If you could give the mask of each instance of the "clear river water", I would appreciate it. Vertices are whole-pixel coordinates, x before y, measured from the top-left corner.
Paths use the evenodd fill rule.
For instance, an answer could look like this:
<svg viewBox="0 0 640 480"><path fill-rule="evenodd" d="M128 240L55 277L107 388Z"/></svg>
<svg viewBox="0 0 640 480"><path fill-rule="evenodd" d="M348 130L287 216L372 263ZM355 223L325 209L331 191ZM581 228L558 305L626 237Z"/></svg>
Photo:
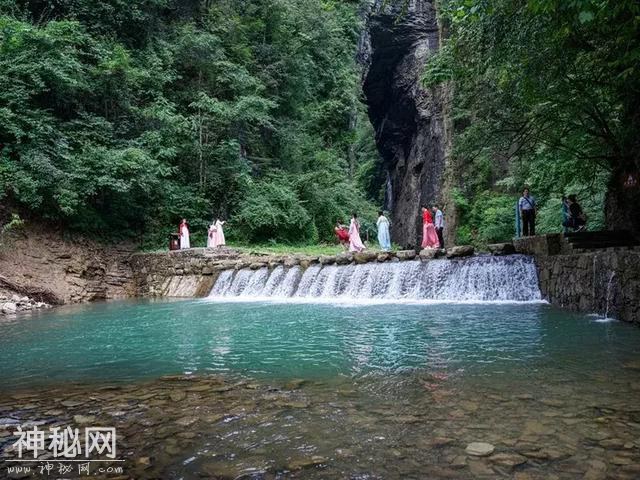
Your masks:
<svg viewBox="0 0 640 480"><path fill-rule="evenodd" d="M223 297L182 301L127 301L71 306L0 321L0 335L0 458L12 455L1 425L33 420L63 425L80 415L92 415L97 423L116 424L122 438L121 454L131 478L351 478L355 479L418 478L558 478L640 478L640 330L635 326L562 311L540 302L375 304L229 301ZM495 452L480 458L466 453L468 443L480 441L493 444Z"/></svg>

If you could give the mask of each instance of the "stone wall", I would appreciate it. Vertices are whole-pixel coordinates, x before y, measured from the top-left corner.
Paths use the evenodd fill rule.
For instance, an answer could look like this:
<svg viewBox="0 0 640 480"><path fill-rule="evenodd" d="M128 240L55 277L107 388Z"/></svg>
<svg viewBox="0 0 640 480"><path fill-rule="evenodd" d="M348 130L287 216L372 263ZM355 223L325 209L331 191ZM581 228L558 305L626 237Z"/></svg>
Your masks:
<svg viewBox="0 0 640 480"><path fill-rule="evenodd" d="M625 249L566 255L536 256L540 287L544 297L553 305L573 310L594 313L640 324L640 250L631 250Z"/></svg>
<svg viewBox="0 0 640 480"><path fill-rule="evenodd" d="M575 253L560 233L521 238L514 240L514 246L517 252L534 256L538 271L540 289L544 298L554 305L572 310L598 314L640 324L640 248L617 248L600 249L585 253Z"/></svg>

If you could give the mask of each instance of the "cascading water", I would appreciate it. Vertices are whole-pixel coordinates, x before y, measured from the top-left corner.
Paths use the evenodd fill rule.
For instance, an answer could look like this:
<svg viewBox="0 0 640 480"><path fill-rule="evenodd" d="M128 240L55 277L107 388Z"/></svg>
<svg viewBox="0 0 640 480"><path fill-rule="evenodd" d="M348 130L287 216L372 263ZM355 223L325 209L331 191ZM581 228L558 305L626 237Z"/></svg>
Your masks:
<svg viewBox="0 0 640 480"><path fill-rule="evenodd" d="M403 301L460 301L464 302L541 301L536 269L532 258L520 255L502 257L477 257L464 259L375 263L356 265L313 265L304 270L297 266L286 268L279 266L272 270L265 268L254 270L247 269L222 271L208 298L221 299L257 300L264 299L290 299L306 301L367 300Z"/></svg>

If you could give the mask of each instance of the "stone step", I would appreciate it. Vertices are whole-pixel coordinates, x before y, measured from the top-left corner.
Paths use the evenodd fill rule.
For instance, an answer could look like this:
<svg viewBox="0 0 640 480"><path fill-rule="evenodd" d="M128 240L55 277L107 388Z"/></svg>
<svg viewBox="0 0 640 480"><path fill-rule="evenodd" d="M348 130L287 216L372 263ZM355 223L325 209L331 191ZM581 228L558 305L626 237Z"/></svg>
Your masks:
<svg viewBox="0 0 640 480"><path fill-rule="evenodd" d="M608 240L604 241L583 241L571 243L572 248L590 249L594 249L614 247L632 247L636 245L636 243L632 241L614 240Z"/></svg>
<svg viewBox="0 0 640 480"><path fill-rule="evenodd" d="M637 240L627 231L604 231L582 232L573 232L565 234L565 239L574 251L578 250L587 251L585 250L605 249L617 247L632 247L638 244Z"/></svg>
<svg viewBox="0 0 640 480"><path fill-rule="evenodd" d="M565 233L564 236L570 242L586 240L599 240L622 239L626 240L634 238L629 231L623 230L618 230L616 231L593 231L573 232Z"/></svg>

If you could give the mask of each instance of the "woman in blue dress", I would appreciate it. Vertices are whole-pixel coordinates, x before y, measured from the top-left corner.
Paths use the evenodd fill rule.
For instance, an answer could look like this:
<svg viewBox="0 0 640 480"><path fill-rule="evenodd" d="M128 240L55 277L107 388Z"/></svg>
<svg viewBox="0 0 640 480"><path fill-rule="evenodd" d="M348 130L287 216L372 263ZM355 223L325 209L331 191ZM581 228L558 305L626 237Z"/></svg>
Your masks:
<svg viewBox="0 0 640 480"><path fill-rule="evenodd" d="M391 248L390 232L389 229L390 224L388 219L384 215L384 211L379 211L378 214L379 216L377 221L378 239L380 246L381 250L385 251L389 251Z"/></svg>

